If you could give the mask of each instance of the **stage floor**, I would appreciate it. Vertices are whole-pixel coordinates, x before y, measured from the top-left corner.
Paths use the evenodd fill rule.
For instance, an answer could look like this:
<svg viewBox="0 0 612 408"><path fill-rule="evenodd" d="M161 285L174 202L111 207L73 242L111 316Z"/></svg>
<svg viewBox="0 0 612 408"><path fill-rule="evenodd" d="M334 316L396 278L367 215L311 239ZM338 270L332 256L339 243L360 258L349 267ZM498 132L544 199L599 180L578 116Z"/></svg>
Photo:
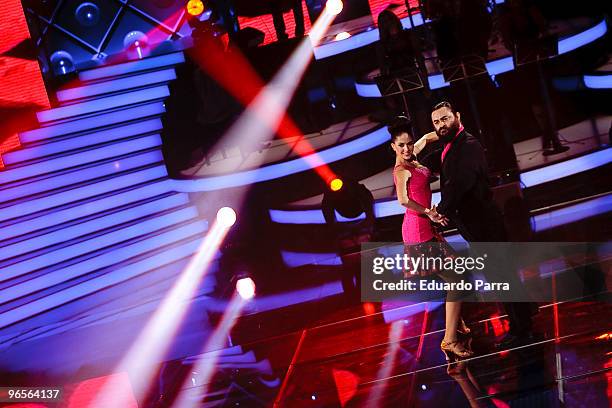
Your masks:
<svg viewBox="0 0 612 408"><path fill-rule="evenodd" d="M334 124L323 131L282 140L275 139L264 145L257 151L242 151L237 147L221 147L192 167L181 172L184 177L195 178L204 178L262 167L275 163L287 161L297 157L296 150L298 144L311 147L318 151L352 140L358 139L378 128L381 124L370 121L367 117L363 116L351 120ZM603 115L588 119L559 130L562 142L571 148L567 152L547 157L543 155L541 136L537 135L527 140L513 144L519 169L524 171L569 159L597 149L606 144L606 139L612 116ZM391 168L361 181L374 193L376 199L387 197L393 194ZM307 199L293 204L308 205L312 202L320 203L320 196ZM433 190L439 189L437 184L432 186Z"/></svg>
<svg viewBox="0 0 612 408"><path fill-rule="evenodd" d="M380 124L369 121L365 115L347 121L334 124L319 132L279 139L274 139L262 144L260 150L245 151L236 146L216 146L212 155L203 157L200 162L188 169L181 171L182 175L188 177L209 177L252 169L272 163L287 161L300 156L296 153L302 149L308 150L311 148L317 151L355 139L378 128Z"/></svg>
<svg viewBox="0 0 612 408"><path fill-rule="evenodd" d="M439 348L443 336L444 308L441 303L407 305L383 303L382 310L373 310L374 306L357 304L326 313L321 309L304 310L305 329L240 345L243 353L254 352L260 365L267 363L271 369L265 376L256 370L230 367L221 357L213 382L206 387L208 394L202 406L263 406L318 407L414 407L511 407L609 407L612 383L612 310L606 302L582 301L541 305L535 319L535 329L541 336L520 347L497 352L493 344L507 331L507 321L494 304L467 304L466 311L474 334L472 346L477 355L458 364L447 365ZM252 338L261 319L244 319L234 331L233 336ZM299 316L295 309L291 314Z"/></svg>

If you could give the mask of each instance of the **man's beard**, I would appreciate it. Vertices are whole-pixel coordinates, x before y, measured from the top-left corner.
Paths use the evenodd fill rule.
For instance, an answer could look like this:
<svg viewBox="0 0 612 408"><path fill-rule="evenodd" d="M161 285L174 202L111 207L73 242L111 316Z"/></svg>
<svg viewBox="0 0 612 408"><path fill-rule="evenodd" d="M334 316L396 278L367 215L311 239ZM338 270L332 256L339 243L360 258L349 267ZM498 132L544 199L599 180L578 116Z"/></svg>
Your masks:
<svg viewBox="0 0 612 408"><path fill-rule="evenodd" d="M443 129L436 130L436 132L441 142L446 143L450 142L456 135L459 129L459 125L456 119L453 123L446 126L447 131L444 135L439 132Z"/></svg>

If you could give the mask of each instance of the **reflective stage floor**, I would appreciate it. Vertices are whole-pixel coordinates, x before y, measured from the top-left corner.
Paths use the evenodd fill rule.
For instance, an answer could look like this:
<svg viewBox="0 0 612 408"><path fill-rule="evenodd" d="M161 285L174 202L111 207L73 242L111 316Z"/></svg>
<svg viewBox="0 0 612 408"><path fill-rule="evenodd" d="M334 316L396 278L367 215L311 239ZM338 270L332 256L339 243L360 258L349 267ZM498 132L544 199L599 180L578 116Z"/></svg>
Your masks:
<svg viewBox="0 0 612 408"><path fill-rule="evenodd" d="M326 304L304 304L298 308L267 316L258 315L241 319L232 332L233 347L223 351L218 359L214 376L209 384L198 383L198 373L189 370L191 363L204 355L169 364L163 379L168 391L187 376L191 376L191 385L200 392L206 406L370 407L607 407L612 394L612 310L604 300L542 304L534 320L537 337L521 347L498 351L493 344L507 332L507 321L494 304L466 304L465 311L473 334L472 346L476 356L456 364L447 365L439 346L443 336L444 308L442 303L405 305L397 304L349 304L341 297L329 299ZM264 331L277 336L257 339Z"/></svg>

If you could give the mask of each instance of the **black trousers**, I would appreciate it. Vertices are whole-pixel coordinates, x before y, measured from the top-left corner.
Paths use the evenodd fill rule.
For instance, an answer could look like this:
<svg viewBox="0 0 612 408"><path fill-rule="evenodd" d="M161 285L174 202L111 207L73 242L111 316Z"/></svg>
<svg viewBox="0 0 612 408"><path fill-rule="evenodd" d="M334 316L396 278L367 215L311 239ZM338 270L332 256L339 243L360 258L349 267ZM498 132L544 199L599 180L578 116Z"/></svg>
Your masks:
<svg viewBox="0 0 612 408"><path fill-rule="evenodd" d="M456 220L460 231L464 237L470 242L507 242L507 235L501 214L492 211L491 214L482 214L483 225L466 225L461 223L461 220ZM520 336L531 331L533 327L532 317L537 311L537 305L533 302L501 302L502 306L509 319L509 330L510 334ZM504 277L515 287L521 284L516 266L509 264ZM495 265L507 264L507 260L502 260L492 261L490 257L488 261ZM491 279L488 275L486 279Z"/></svg>

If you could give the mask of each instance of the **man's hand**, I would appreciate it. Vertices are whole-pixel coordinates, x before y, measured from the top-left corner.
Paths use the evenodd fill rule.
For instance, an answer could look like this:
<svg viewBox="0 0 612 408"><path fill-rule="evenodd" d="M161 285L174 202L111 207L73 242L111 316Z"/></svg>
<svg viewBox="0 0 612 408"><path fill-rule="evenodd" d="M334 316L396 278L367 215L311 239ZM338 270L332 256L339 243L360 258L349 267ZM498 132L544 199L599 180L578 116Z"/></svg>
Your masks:
<svg viewBox="0 0 612 408"><path fill-rule="evenodd" d="M425 213L432 221L440 224L444 226L448 226L448 218L443 215L438 213L435 205L430 209L428 209Z"/></svg>

